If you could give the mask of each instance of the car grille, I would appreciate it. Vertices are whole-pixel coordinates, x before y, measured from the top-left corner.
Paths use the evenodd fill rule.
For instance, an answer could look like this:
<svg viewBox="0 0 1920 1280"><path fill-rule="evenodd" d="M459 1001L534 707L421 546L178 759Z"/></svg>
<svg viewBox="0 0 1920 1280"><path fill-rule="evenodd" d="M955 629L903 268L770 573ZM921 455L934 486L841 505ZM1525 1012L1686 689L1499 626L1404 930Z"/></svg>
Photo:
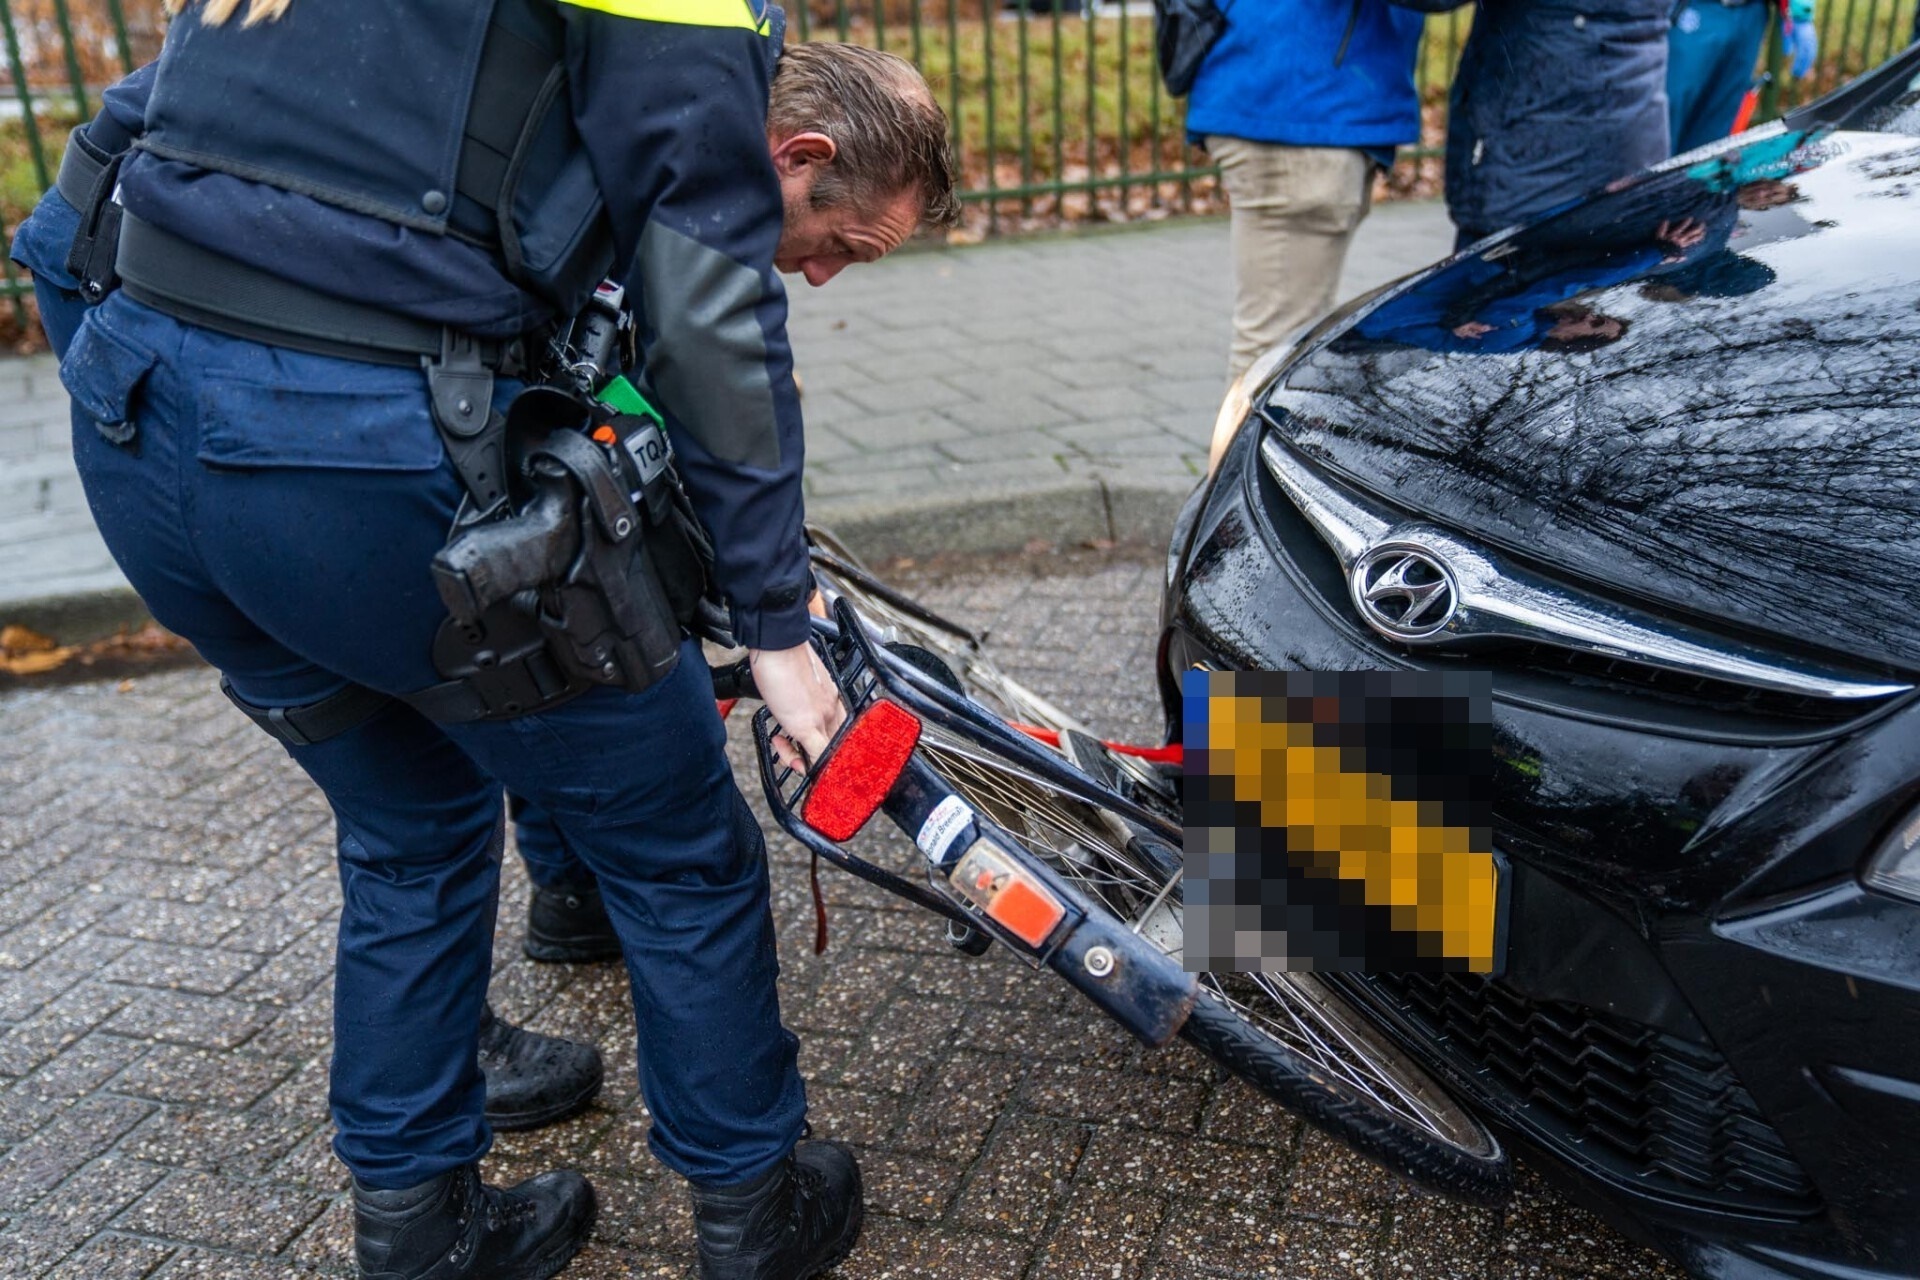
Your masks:
<svg viewBox="0 0 1920 1280"><path fill-rule="evenodd" d="M1513 1124L1533 1134L1564 1157L1640 1191L1746 1212L1800 1217L1818 1211L1820 1200L1805 1174L1725 1062L1714 1050L1573 1002L1532 1000L1499 982L1466 974L1398 974L1360 978L1357 996L1384 1002L1392 1015L1447 1062Z"/></svg>
<svg viewBox="0 0 1920 1280"><path fill-rule="evenodd" d="M1884 704L1885 699L1840 699L1796 694L1672 670L1622 657L1522 641L1496 642L1462 653L1430 648L1414 653L1388 643L1360 624L1351 602L1344 569L1326 541L1285 494L1265 467L1255 469L1262 516L1282 549L1328 615L1347 622L1364 643L1403 661L1412 656L1428 667L1454 664L1493 669L1498 690L1606 713L1664 718L1744 736L1787 738L1851 723Z"/></svg>

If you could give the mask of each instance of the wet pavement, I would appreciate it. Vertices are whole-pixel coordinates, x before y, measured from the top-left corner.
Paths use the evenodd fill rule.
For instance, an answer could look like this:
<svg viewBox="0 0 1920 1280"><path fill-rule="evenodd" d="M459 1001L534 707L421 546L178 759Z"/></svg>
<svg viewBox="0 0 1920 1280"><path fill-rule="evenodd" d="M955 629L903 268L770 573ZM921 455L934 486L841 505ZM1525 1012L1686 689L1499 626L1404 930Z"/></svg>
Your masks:
<svg viewBox="0 0 1920 1280"><path fill-rule="evenodd" d="M350 1217L325 1115L332 937L339 899L326 806L273 742L246 723L197 666L102 682L0 693L0 1276L98 1280L351 1274ZM805 858L791 842L771 839L785 1018L800 1035L815 1130L858 1145L868 1180L868 1229L839 1276L1139 1280L1229 1277L1518 1280L1550 1276L1675 1277L1679 1274L1523 1175L1505 1212L1466 1209L1416 1193L1315 1134L1184 1046L1148 1053L1063 986L998 954L973 961L948 948L935 921L840 873L825 871L832 945L815 958ZM486 1163L490 1180L513 1180L561 1162L586 1169L602 1197L598 1236L568 1277L685 1276L691 1234L683 1186L648 1155L622 969L532 965L518 954L526 880L508 859L492 995L502 1014L539 1030L594 1039L608 1055L607 1090L586 1115L539 1133L502 1136ZM1149 679L1158 563L1149 548L904 567L889 575L979 630L1003 668L1115 735L1153 736L1158 717ZM746 768L744 724L734 724L733 750ZM874 849L909 855L904 837Z"/></svg>

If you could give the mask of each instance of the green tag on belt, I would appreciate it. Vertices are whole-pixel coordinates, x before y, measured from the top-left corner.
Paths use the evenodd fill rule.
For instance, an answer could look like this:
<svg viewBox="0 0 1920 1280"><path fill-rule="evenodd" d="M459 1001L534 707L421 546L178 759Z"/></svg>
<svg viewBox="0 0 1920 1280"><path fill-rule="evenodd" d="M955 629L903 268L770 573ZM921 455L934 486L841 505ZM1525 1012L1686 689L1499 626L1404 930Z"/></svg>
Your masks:
<svg viewBox="0 0 1920 1280"><path fill-rule="evenodd" d="M664 429L664 420L656 408L622 375L617 375L600 389L597 399L604 405L618 413L645 417Z"/></svg>

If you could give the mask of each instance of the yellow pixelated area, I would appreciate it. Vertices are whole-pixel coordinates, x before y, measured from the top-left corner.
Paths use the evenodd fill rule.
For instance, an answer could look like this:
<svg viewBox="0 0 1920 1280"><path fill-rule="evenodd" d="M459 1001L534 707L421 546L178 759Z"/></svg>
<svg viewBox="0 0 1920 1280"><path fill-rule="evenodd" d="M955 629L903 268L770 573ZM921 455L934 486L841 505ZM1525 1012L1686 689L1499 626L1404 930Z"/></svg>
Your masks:
<svg viewBox="0 0 1920 1280"><path fill-rule="evenodd" d="M1492 972L1496 937L1497 869L1491 848L1477 847L1472 829L1441 823L1438 804L1392 799L1387 775L1343 769L1339 749L1314 745L1312 724L1264 720L1260 697L1214 697L1209 700L1209 774L1232 778L1235 801L1258 805L1262 827L1285 830L1291 862L1305 874L1361 881L1366 905L1387 908L1394 930L1417 932L1438 943L1440 956L1464 960L1473 972Z"/></svg>

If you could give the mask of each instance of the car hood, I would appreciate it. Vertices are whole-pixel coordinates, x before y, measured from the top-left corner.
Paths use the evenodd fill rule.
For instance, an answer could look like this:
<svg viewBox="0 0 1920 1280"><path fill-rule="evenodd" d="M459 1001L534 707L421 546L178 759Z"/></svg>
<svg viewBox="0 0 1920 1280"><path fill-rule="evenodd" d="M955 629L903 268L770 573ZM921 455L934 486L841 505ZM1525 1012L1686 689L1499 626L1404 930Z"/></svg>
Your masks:
<svg viewBox="0 0 1920 1280"><path fill-rule="evenodd" d="M1694 152L1557 216L1496 238L1385 293L1315 338L1265 398L1267 416L1302 455L1394 505L1557 572L1726 630L1757 633L1908 671L1920 670L1920 136L1809 125L1751 132L1716 152Z"/></svg>

